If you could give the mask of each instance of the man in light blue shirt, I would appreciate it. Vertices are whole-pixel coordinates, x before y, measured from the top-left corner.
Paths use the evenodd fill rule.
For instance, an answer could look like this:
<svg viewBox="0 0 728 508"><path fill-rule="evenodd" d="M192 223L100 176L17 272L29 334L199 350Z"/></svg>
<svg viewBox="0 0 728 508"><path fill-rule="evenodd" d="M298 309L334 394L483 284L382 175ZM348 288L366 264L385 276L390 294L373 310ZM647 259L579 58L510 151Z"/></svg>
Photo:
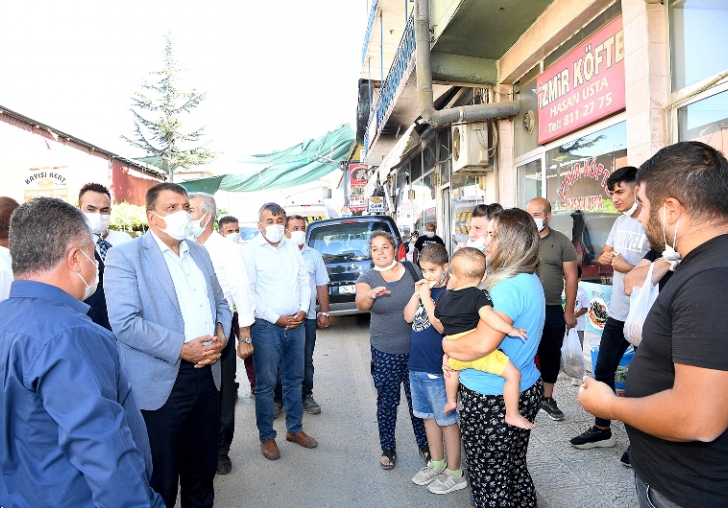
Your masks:
<svg viewBox="0 0 728 508"><path fill-rule="evenodd" d="M286 224L287 238L299 247L309 276L309 285L311 289L310 303L304 323L305 331L305 337L304 378L302 388L303 407L309 414L321 414L321 407L313 397L313 378L314 374L313 357L316 339L316 327L327 328L329 324L329 294L328 289L329 279L327 269L320 253L314 249L305 244L306 226L306 221L304 217L296 215L286 217ZM275 401L276 405L282 404L282 384L279 376L275 394ZM317 297L320 304L320 312L316 313L316 301Z"/></svg>
<svg viewBox="0 0 728 508"><path fill-rule="evenodd" d="M276 433L273 428L274 410L274 395L279 369L283 387L283 400L286 413L286 439L307 448L314 448L319 444L302 430L303 407L302 402L302 384L304 376L304 357L305 335L302 325L310 306L311 293L307 270L299 249L294 243L284 237L286 215L282 207L274 203L266 203L259 211L259 236L249 242L243 252L246 270L255 299L255 321L251 329L251 335L255 352L253 358L256 375L256 418L263 455L270 460L279 459L280 453L275 439Z"/></svg>

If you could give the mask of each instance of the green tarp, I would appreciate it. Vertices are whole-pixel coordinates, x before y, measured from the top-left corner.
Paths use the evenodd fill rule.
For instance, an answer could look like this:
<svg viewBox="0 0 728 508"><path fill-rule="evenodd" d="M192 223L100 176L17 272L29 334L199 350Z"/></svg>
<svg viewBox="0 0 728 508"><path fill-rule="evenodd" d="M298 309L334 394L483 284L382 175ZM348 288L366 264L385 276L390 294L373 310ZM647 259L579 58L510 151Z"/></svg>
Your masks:
<svg viewBox="0 0 728 508"><path fill-rule="evenodd" d="M229 174L179 183L190 192L205 192L213 194L219 190L234 192L248 192L286 188L305 184L316 180L339 168L346 159L355 141L354 133L348 124L345 124L317 139L303 142L287 149L267 154L253 156L246 162L249 169L243 174Z"/></svg>

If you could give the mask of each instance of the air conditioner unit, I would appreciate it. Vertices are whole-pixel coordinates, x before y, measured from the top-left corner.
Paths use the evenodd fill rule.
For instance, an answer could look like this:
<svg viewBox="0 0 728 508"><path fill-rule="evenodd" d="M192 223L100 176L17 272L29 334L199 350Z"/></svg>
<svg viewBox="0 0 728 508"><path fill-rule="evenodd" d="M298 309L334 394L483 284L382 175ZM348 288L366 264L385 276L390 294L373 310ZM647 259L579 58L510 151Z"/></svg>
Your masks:
<svg viewBox="0 0 728 508"><path fill-rule="evenodd" d="M488 122L477 122L479 123L457 124L452 126L452 173L459 173L482 174L493 168L488 168L489 157L488 146Z"/></svg>

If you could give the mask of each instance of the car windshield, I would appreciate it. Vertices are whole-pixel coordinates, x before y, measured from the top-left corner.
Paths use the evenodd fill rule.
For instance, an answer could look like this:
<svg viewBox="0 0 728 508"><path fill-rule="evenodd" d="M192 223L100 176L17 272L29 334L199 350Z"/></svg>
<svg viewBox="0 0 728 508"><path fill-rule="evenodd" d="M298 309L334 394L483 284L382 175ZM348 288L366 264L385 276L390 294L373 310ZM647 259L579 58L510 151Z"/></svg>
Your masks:
<svg viewBox="0 0 728 508"><path fill-rule="evenodd" d="M363 261L371 259L369 248L369 239L372 232L380 230L390 232L388 224L384 222L376 221L341 223L317 227L313 230L309 239L308 245L320 252L326 263L352 260Z"/></svg>

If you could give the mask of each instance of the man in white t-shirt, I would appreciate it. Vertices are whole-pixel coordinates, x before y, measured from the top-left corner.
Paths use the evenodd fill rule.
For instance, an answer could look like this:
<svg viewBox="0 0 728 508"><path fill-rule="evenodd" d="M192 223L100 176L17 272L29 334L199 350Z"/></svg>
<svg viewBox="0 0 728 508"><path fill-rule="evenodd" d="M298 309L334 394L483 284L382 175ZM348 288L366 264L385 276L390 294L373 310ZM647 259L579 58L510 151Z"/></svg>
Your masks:
<svg viewBox="0 0 728 508"><path fill-rule="evenodd" d="M111 331L108 315L103 278L104 274L106 256L108 251L112 246L131 241L131 237L125 233L108 229L112 207L111 195L107 187L97 183L88 183L82 187L79 193L79 208L84 214L91 230L94 235L95 249L95 258L98 263L99 281L96 292L84 302L91 307L88 314L94 322Z"/></svg>
<svg viewBox="0 0 728 508"><path fill-rule="evenodd" d="M602 266L611 265L614 271L609 316L603 330L594 377L614 389L615 373L619 363L629 344L624 337L623 328L629 309L629 299L624 290L624 276L642 259L649 249L644 229L638 219L642 206L637 202L635 188L637 171L636 167L623 167L612 174L606 182L615 208L623 214L614 223L604 249L599 256L598 261ZM596 417L594 426L570 441L573 446L580 449L589 449L599 447L612 447L617 443L611 432L611 421ZM629 458L623 457L623 464L628 465Z"/></svg>
<svg viewBox="0 0 728 508"><path fill-rule="evenodd" d="M4 196L0 198L0 301L8 298L11 284L13 280L12 261L9 249L9 229L10 217L13 212L19 205L14 199Z"/></svg>

